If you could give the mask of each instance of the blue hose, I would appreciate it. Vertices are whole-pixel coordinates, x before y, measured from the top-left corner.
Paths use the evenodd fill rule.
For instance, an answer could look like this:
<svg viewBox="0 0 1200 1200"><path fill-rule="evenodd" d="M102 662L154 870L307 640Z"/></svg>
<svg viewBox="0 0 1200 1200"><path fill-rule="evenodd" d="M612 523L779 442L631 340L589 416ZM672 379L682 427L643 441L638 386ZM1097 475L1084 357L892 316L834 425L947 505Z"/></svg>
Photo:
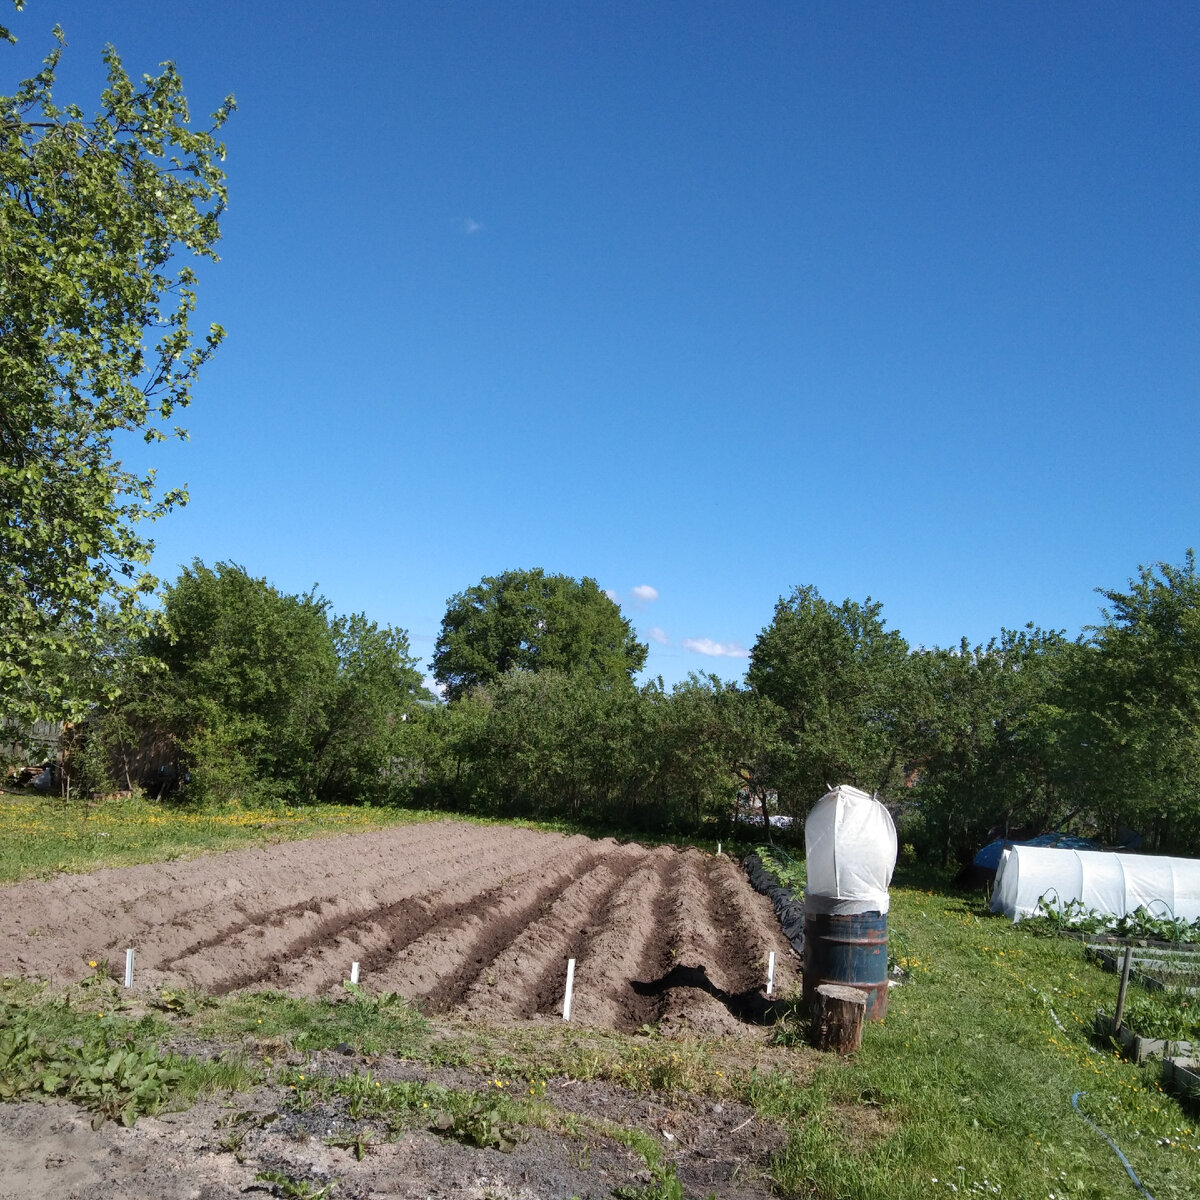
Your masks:
<svg viewBox="0 0 1200 1200"><path fill-rule="evenodd" d="M1071 1098L1072 1105L1078 1115L1104 1138L1116 1153L1136 1188L1149 1200L1154 1200L1153 1196L1141 1183L1125 1155L1112 1139L1094 1122L1081 1111L1077 1102L1080 1095L1087 1094L1083 1091L1077 1091Z"/></svg>

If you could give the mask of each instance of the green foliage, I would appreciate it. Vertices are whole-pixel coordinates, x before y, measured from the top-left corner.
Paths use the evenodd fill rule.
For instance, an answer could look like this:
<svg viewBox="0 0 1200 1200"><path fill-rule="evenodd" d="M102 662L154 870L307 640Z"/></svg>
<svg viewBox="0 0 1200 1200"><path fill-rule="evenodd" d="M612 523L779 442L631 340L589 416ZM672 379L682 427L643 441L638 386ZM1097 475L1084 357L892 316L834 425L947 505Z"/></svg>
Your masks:
<svg viewBox="0 0 1200 1200"><path fill-rule="evenodd" d="M909 659L907 698L899 723L906 759L918 767L914 795L920 814L919 826L907 830L932 858L967 861L994 829L1037 833L1056 828L1079 812L1081 805L1060 733L1064 706L1071 705L1066 679L1085 650L1059 633L1030 627L1019 631L1006 630L986 645L916 651Z"/></svg>
<svg viewBox="0 0 1200 1200"><path fill-rule="evenodd" d="M731 822L738 789L760 769L769 723L759 719L768 705L750 693L711 677L692 677L667 693L659 681L638 689L628 682L601 685L586 675L550 670L509 672L416 721L408 745L415 758L408 765L420 781L417 794L430 804L443 804L483 814L525 817L647 831L691 830Z"/></svg>
<svg viewBox="0 0 1200 1200"><path fill-rule="evenodd" d="M1200 585L1193 553L1189 550L1181 567L1160 563L1141 569L1126 591L1101 591L1110 606L1103 611L1104 623L1093 629L1088 655L1081 659L1072 682L1077 699L1068 727L1078 751L1074 765L1104 827L1113 832L1122 824L1142 830L1149 844L1163 852L1194 853L1200 848L1200 658Z"/></svg>
<svg viewBox="0 0 1200 1200"><path fill-rule="evenodd" d="M801 817L831 784L852 783L868 791L883 791L898 783L904 762L896 734L906 685L907 644L898 632L885 630L880 604L869 599L862 605L848 599L838 606L823 599L815 588L805 585L777 603L772 623L762 631L753 647L747 681L752 690L782 709L782 737L788 753L779 757L771 776L789 813Z"/></svg>
<svg viewBox="0 0 1200 1200"><path fill-rule="evenodd" d="M438 1113L431 1126L436 1131L470 1146L495 1149L504 1152L510 1152L529 1135L512 1119L512 1105L494 1097L488 1096L482 1099L472 1099L465 1103L460 1102Z"/></svg>
<svg viewBox="0 0 1200 1200"><path fill-rule="evenodd" d="M195 274L171 263L179 250L214 260L225 194L219 131L234 105L231 97L217 109L207 130L193 129L181 82L172 64L134 84L111 46L103 53L109 76L98 113L89 120L75 104L57 105L51 97L65 40L57 29L58 42L41 71L0 101L0 513L0 716L22 722L79 717L89 701L109 691L102 675L80 671L101 649L110 630L142 630L149 619L139 603L157 582L145 571L153 545L139 527L187 500L182 490L158 491L153 470L130 471L115 455L118 438L136 433L149 442L183 434L170 420L190 399L194 380L224 335L216 325L197 346L188 323L195 304Z"/></svg>
<svg viewBox="0 0 1200 1200"><path fill-rule="evenodd" d="M0 1002L0 1100L59 1097L68 1099L95 1113L94 1127L108 1119L117 1119L131 1127L140 1115L158 1112L184 1078L176 1055L163 1055L154 1047L137 1046L132 1039L113 1038L107 1030L89 1027L79 1043L73 1038L54 1039L38 1036L27 1008Z"/></svg>
<svg viewBox="0 0 1200 1200"><path fill-rule="evenodd" d="M795 895L801 896L806 885L806 863L792 858L777 847L766 845L759 845L755 850L767 871L773 876L780 885L791 889Z"/></svg>
<svg viewBox="0 0 1200 1200"><path fill-rule="evenodd" d="M510 672L553 670L590 677L593 681L616 685L628 681L644 664L648 647L637 641L631 624L591 577L579 580L563 575L547 575L540 569L507 571L496 577L484 577L481 582L450 598L433 659L434 675L454 700L475 686L494 681Z"/></svg>
<svg viewBox="0 0 1200 1200"><path fill-rule="evenodd" d="M622 1186L613 1190L613 1195L622 1200L686 1200L682 1184L676 1176L675 1168L670 1164L655 1163L650 1166L651 1182L643 1186L631 1185Z"/></svg>
<svg viewBox="0 0 1200 1200"><path fill-rule="evenodd" d="M1122 1017L1123 1024L1140 1036L1153 1039L1178 1040L1200 1043L1200 999L1193 993L1176 989L1167 989L1150 992L1132 992L1128 995Z"/></svg>
<svg viewBox="0 0 1200 1200"><path fill-rule="evenodd" d="M331 1049L345 1043L359 1053L390 1053L403 1055L415 1053L424 1044L429 1027L425 1019L405 1000L393 992L373 997L359 985L346 984L346 998L335 1002L325 999L310 1001L270 991L241 995L230 1001L206 1022L205 1028L214 1035L253 1033L256 1037L284 1039L297 1050Z"/></svg>
<svg viewBox="0 0 1200 1200"><path fill-rule="evenodd" d="M211 569L198 560L165 590L162 628L147 643L147 651L167 667L149 703L140 711L174 736L190 778L190 794L203 800L258 799L381 799L387 797L403 722L423 689L403 631L381 628L360 614L330 619L327 602L312 593L285 595L237 565L222 563Z"/></svg>
<svg viewBox="0 0 1200 1200"><path fill-rule="evenodd" d="M1144 904L1132 912L1120 916L1104 913L1088 907L1078 898L1061 905L1051 894L1040 897L1034 914L1020 923L1022 928L1036 934L1081 933L1091 935L1109 935L1126 939L1158 941L1185 944L1200 944L1200 918L1193 922L1167 915L1154 915Z"/></svg>
<svg viewBox="0 0 1200 1200"><path fill-rule="evenodd" d="M316 1189L306 1180L296 1180L284 1173L276 1170L264 1170L255 1175L256 1180L272 1184L277 1189L276 1194L291 1200L327 1200L332 1194L336 1185L333 1181Z"/></svg>

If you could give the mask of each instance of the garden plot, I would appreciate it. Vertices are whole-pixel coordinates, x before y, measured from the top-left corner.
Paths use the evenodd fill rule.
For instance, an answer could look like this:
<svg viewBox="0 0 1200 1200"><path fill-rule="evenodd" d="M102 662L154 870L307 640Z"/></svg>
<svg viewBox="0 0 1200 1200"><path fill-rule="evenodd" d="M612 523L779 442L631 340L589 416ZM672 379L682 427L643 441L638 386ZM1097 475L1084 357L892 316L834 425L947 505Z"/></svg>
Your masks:
<svg viewBox="0 0 1200 1200"><path fill-rule="evenodd" d="M1200 993L1200 946L1179 947L1150 945L1133 947L1131 980L1150 990L1166 988ZM1106 943L1092 943L1087 946L1088 955L1108 972L1120 972L1123 958L1123 948Z"/></svg>
<svg viewBox="0 0 1200 1200"><path fill-rule="evenodd" d="M726 857L503 827L480 827L449 821L207 856L203 858L26 882L5 889L0 928L0 973L76 981L89 973L89 962L107 959L117 973L129 946L136 949L135 989L185 985L223 994L239 989L271 988L302 995L332 994L359 962L362 982L370 991L394 991L432 1013L462 1013L473 1018L516 1021L561 1017L567 958L577 959L572 1021L630 1032L648 1024L716 1034L754 1028L765 1013L766 958L775 951L777 991L794 988L800 965L773 916L769 901L753 892L738 865Z"/></svg>

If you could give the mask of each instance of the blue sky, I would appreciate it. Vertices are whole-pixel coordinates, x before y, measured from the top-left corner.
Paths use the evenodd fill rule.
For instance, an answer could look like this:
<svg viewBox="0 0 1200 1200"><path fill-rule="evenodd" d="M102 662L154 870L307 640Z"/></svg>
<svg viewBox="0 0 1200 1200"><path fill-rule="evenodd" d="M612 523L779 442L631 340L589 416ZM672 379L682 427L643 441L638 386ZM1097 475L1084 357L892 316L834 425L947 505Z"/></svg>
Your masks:
<svg viewBox="0 0 1200 1200"><path fill-rule="evenodd" d="M334 606L408 629L415 653L428 659L448 597L491 573L525 566L598 579L651 644L647 673L673 682L698 669L737 679L778 598L807 583L832 600L873 597L913 645L977 641L1030 620L1074 634L1098 616L1097 586L1121 587L1143 561L1179 561L1197 537L1200 350L1200 8L1191 3L411 3L29 2L9 23L21 42L1 51L3 92L36 65L58 21L70 41L56 97L91 106L101 87L100 47L111 41L135 75L173 58L198 116L233 91L240 107L226 128L230 198L219 265L201 271L201 323L221 321L229 339L200 381L186 420L192 440L159 453L163 481L189 485L192 504L158 524L156 569L168 578L193 558L235 561L290 592L318 585Z"/></svg>

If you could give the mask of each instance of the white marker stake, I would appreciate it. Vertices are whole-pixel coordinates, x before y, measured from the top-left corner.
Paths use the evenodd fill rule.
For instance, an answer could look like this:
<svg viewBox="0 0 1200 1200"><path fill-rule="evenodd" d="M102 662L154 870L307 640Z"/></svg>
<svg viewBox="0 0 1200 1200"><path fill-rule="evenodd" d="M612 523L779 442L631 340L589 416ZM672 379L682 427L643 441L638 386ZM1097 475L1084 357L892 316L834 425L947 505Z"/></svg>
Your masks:
<svg viewBox="0 0 1200 1200"><path fill-rule="evenodd" d="M573 983L576 960L573 958L568 959L563 1015L564 1021L569 1021L571 1009L573 988Z"/></svg>
<svg viewBox="0 0 1200 1200"><path fill-rule="evenodd" d="M768 962L768 972L766 990L767 997L772 994L774 983L775 957L775 952L770 950Z"/></svg>
<svg viewBox="0 0 1200 1200"><path fill-rule="evenodd" d="M721 851L722 843L718 840L717 851L717 856L721 856Z"/></svg>
<svg viewBox="0 0 1200 1200"><path fill-rule="evenodd" d="M126 952L124 982L124 988L131 988L133 984L134 961L135 953L133 948L127 948Z"/></svg>
<svg viewBox="0 0 1200 1200"><path fill-rule="evenodd" d="M357 984L359 980L359 974L360 966L359 962L352 962L350 974L350 983Z"/></svg>

